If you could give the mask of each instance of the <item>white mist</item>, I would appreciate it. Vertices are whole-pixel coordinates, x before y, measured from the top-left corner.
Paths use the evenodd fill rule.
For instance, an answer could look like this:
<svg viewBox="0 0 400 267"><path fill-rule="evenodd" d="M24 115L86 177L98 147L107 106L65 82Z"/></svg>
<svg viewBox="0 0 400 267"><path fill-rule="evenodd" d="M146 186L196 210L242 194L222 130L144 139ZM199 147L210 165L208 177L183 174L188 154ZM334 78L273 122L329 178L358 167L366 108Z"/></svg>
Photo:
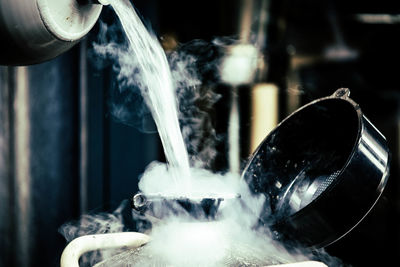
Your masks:
<svg viewBox="0 0 400 267"><path fill-rule="evenodd" d="M157 39L154 35L149 34L129 0L111 0L111 4L119 18L129 41L129 51L121 51L120 47L111 46L103 47L99 46L95 47L96 51L113 54L122 66L117 77L128 79L133 84L139 87L146 103L150 110L156 124L161 139L168 164L155 162L150 164L140 179L139 188L145 194L159 194L171 196L200 198L204 197L229 196L220 204L218 220L210 222L199 222L178 214L153 226L150 233L152 240L144 247L149 251L152 258L163 263L156 266L223 266L230 265L225 260L233 255L245 261L249 259L245 254L252 254L256 262L245 262L240 266L261 266L265 264L292 262L306 259L305 256L290 254L272 239L267 229L260 231L253 229L258 219L257 217L265 202L264 196L254 197L250 192L247 184L236 174L228 173L224 175L216 174L201 168L190 167L189 158L178 120L178 105L173 80L166 56ZM232 202L226 200L240 194L240 201ZM180 82L197 85L199 81L194 79ZM114 223L121 229L121 218L114 217L118 220ZM204 165L191 162L193 166L200 166ZM131 266L130 262L124 262L125 266ZM154 266L145 263L140 266ZM83 219L82 225L88 225ZM180 71L185 72L185 66ZM78 229L84 231L84 226Z"/></svg>
<svg viewBox="0 0 400 267"><path fill-rule="evenodd" d="M201 168L190 168L188 155L180 129L178 120L177 99L170 69L164 52L155 36L150 34L145 27L128 0L113 0L111 4L119 18L129 41L132 60L132 68L138 68L139 74L135 76L146 103L150 109L160 135L168 164L151 163L141 178L139 185L140 190L145 194L158 194L171 196L199 198L204 197L240 195L246 208L239 203L229 204L226 199L221 203L219 220L212 222L199 222L177 215L153 226L151 234L152 240L147 246L153 256L162 260L168 266L221 266L235 245L253 247L258 249L263 248L263 254L285 259L281 261L294 261L293 257L270 239L268 233L259 233L251 229L256 224L257 216L265 201L263 197L255 198L250 194L247 184L236 174L217 175Z"/></svg>

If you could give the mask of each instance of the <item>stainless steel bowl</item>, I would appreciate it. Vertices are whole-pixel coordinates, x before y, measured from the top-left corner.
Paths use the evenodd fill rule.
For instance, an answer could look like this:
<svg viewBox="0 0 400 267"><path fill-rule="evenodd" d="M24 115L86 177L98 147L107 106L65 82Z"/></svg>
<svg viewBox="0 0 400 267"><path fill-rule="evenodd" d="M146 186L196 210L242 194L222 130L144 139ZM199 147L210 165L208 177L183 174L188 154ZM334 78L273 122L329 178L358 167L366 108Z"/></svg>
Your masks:
<svg viewBox="0 0 400 267"><path fill-rule="evenodd" d="M267 199L260 217L260 225L270 227L282 242L297 243L307 247L323 247L337 240L346 234L364 218L377 201L385 186L389 175L389 165L390 157L386 139L363 114L358 104L349 98L350 91L346 89L339 89L331 96L316 100L302 107L283 121L267 136L252 156L243 174L243 178L247 181L253 194L264 194Z"/></svg>

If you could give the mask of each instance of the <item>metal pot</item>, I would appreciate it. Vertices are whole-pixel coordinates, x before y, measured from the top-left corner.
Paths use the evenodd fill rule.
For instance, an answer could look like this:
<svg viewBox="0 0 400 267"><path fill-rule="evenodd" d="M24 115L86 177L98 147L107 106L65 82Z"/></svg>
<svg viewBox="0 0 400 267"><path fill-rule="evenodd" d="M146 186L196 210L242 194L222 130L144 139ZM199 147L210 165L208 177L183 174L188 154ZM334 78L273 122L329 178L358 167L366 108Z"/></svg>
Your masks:
<svg viewBox="0 0 400 267"><path fill-rule="evenodd" d="M260 248L247 244L243 243L239 242L233 244L229 248L224 258L219 262L211 266L224 266L228 267L247 266L261 266L288 267L328 267L324 263L316 261L301 261L294 263L290 263L286 260L281 258L277 255L268 255ZM140 266L145 267L156 266L161 267L176 266L153 254L149 246L151 246L151 240L150 243L140 247L127 250L103 261L96 264L94 267L119 267ZM201 265L194 264L188 266L199 266Z"/></svg>
<svg viewBox="0 0 400 267"><path fill-rule="evenodd" d="M181 220L185 219L189 221L210 221L218 219L221 205L223 206L230 205L235 202L240 200L240 194L225 194L209 196L187 197L169 196L160 194L146 195L142 193L137 193L132 199L131 205L133 209L142 214L151 220L159 220L178 216Z"/></svg>
<svg viewBox="0 0 400 267"><path fill-rule="evenodd" d="M270 227L276 235L276 239L286 242L300 244L307 247L320 248L332 243L345 235L365 217L377 201L385 186L389 175L389 152L385 137L379 132L363 114L358 104L349 98L350 91L346 89L339 89L331 96L316 100L302 107L279 124L264 140L252 156L243 174L243 178L247 181L253 194L264 194L267 199L260 217L260 225Z"/></svg>
<svg viewBox="0 0 400 267"><path fill-rule="evenodd" d="M109 0L31 0L0 0L0 34L1 40L0 61L0 65L24 65L38 63L55 57L68 50L89 32L96 22L102 9L102 4L108 4Z"/></svg>

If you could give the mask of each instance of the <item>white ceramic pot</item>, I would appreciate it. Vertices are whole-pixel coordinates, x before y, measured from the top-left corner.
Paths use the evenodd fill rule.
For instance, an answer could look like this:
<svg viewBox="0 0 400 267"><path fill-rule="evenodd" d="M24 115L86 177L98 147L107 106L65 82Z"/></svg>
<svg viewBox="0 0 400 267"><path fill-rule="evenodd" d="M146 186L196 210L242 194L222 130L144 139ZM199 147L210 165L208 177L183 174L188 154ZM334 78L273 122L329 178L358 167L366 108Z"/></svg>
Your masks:
<svg viewBox="0 0 400 267"><path fill-rule="evenodd" d="M53 58L68 50L73 46L90 31L98 19L102 9L102 4L108 4L109 0L74 0L0 0L0 65L27 65L42 62Z"/></svg>

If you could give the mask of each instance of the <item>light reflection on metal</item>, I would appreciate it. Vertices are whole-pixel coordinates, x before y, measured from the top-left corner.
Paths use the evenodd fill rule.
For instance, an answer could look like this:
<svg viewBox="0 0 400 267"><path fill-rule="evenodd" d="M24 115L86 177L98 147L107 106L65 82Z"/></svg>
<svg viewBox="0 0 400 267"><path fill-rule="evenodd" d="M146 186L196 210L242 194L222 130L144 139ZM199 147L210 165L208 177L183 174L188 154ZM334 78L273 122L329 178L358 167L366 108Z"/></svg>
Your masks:
<svg viewBox="0 0 400 267"><path fill-rule="evenodd" d="M365 132L364 135L361 140L366 144L366 147L370 147L377 148L372 151L371 151L376 159L377 161L381 162L381 164L385 165L387 161L388 157L388 153L378 146L378 143L374 140L372 136Z"/></svg>
<svg viewBox="0 0 400 267"><path fill-rule="evenodd" d="M384 173L386 168L377 160L369 149L362 143L360 145L360 151L362 151L365 156L381 171Z"/></svg>
<svg viewBox="0 0 400 267"><path fill-rule="evenodd" d="M373 136L370 135L368 131L363 130L363 133L361 137L360 144L360 149L363 153L374 165L380 172L385 173L387 167L386 167L388 160L389 156L388 152L383 149L376 141ZM366 123L368 123L375 129L377 128L371 124L368 119L367 120L365 116L362 117L366 120ZM383 136L378 130L377 133Z"/></svg>
<svg viewBox="0 0 400 267"><path fill-rule="evenodd" d="M17 259L18 266L30 266L30 237L31 203L31 191L30 160L30 129L29 104L28 67L17 67L15 70L14 83L15 81L15 92L13 105L14 119L14 134L15 138L14 155L15 193L15 214L16 222L14 227L16 228L16 249L20 255Z"/></svg>

